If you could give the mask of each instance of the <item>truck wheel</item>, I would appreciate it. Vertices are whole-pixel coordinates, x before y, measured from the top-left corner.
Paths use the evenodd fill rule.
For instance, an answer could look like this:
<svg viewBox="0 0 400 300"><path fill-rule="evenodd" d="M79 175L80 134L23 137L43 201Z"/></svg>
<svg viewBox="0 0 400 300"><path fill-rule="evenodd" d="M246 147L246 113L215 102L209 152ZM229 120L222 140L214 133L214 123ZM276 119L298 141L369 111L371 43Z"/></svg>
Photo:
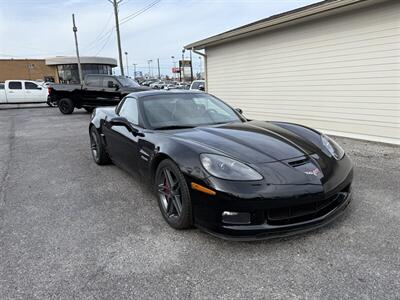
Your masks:
<svg viewBox="0 0 400 300"><path fill-rule="evenodd" d="M62 114L71 114L74 110L74 104L72 100L68 98L63 98L58 101L58 105L59 109Z"/></svg>

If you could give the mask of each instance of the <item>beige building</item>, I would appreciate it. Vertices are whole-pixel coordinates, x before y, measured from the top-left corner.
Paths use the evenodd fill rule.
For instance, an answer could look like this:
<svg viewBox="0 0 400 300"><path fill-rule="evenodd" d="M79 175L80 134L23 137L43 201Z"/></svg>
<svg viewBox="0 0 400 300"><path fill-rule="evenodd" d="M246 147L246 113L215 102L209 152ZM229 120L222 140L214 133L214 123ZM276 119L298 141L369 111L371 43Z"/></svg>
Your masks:
<svg viewBox="0 0 400 300"><path fill-rule="evenodd" d="M272 17L187 45L186 49L205 50L207 86L209 92L244 110L246 116L262 120L280 120L298 123L318 129L326 133L368 140L400 144L400 0L332 0L322 2Z"/></svg>
<svg viewBox="0 0 400 300"><path fill-rule="evenodd" d="M16 79L25 80L37 80L39 79L44 80L45 77L56 79L57 77L57 68L54 66L47 66L44 59L0 59L0 82L4 82L6 80Z"/></svg>
<svg viewBox="0 0 400 300"><path fill-rule="evenodd" d="M52 81L64 83L75 83L79 82L79 75L77 61L77 57L60 56L43 59L0 59L0 82L7 80L17 79L22 80L37 80ZM112 68L117 67L117 62L114 58L100 57L90 57L84 56L80 58L83 75L90 74L112 74Z"/></svg>

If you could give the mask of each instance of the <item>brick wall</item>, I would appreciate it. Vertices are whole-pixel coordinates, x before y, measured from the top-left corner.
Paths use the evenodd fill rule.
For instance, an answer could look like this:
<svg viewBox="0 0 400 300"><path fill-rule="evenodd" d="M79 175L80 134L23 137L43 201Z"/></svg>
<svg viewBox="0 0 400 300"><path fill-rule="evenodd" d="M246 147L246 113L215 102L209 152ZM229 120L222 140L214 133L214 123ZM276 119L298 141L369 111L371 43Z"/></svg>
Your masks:
<svg viewBox="0 0 400 300"><path fill-rule="evenodd" d="M0 59L0 82L4 82L6 80L16 79L25 80L31 80L44 79L45 76L52 76L57 82L58 80L57 72L55 66L47 66L44 59Z"/></svg>

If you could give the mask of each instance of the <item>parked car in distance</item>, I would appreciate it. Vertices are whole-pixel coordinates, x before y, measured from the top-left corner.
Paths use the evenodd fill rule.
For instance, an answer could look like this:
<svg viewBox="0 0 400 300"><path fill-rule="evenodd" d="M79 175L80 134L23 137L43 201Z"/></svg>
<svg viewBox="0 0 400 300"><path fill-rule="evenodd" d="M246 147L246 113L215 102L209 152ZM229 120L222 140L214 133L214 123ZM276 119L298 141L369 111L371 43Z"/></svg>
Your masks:
<svg viewBox="0 0 400 300"><path fill-rule="evenodd" d="M351 187L353 176L353 164L349 157L335 141L315 130L293 123L248 120L240 113L217 98L206 93L197 91L154 91L129 94L117 107L99 108L92 114L89 127L90 147L94 161L100 165L112 162L129 172L138 174L153 186L162 215L168 224L175 229L185 229L194 225L217 236L230 239L250 240L289 235L318 228L332 221L343 212L351 200Z"/></svg>
<svg viewBox="0 0 400 300"><path fill-rule="evenodd" d="M30 103L47 103L48 89L42 86L35 81L25 80L6 80L4 84L0 84L0 104L7 104Z"/></svg>
<svg viewBox="0 0 400 300"><path fill-rule="evenodd" d="M71 114L74 110L74 108L83 108L89 112L93 111L94 107L103 106L117 105L121 99L130 93L140 91L148 90L149 88L141 86L132 79L120 76L102 75L95 74L97 75L86 75L82 85L78 84L52 84L49 88L49 102L58 106L61 113L66 114Z"/></svg>
<svg viewBox="0 0 400 300"><path fill-rule="evenodd" d="M146 80L141 83L142 86L151 86L149 85L157 81L156 79L148 79L150 80Z"/></svg>
<svg viewBox="0 0 400 300"><path fill-rule="evenodd" d="M163 87L163 89L168 90L175 89L176 87L176 85L174 84L165 84Z"/></svg>
<svg viewBox="0 0 400 300"><path fill-rule="evenodd" d="M205 89L205 81L203 80L195 80L191 83L190 88L190 90L197 90L204 91Z"/></svg>
<svg viewBox="0 0 400 300"><path fill-rule="evenodd" d="M161 89L165 86L163 85L166 85L166 82L162 81L157 81L152 83L148 86L151 88L156 89Z"/></svg>

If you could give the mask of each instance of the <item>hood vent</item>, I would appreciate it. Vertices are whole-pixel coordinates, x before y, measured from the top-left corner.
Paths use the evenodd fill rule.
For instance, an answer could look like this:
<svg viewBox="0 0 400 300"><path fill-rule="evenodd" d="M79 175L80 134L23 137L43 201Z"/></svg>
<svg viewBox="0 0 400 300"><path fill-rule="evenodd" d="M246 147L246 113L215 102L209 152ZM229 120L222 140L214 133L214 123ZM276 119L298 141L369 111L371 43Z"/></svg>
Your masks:
<svg viewBox="0 0 400 300"><path fill-rule="evenodd" d="M293 160L288 162L289 165L295 168L302 165L306 164L311 160L307 157L301 157L303 158Z"/></svg>

